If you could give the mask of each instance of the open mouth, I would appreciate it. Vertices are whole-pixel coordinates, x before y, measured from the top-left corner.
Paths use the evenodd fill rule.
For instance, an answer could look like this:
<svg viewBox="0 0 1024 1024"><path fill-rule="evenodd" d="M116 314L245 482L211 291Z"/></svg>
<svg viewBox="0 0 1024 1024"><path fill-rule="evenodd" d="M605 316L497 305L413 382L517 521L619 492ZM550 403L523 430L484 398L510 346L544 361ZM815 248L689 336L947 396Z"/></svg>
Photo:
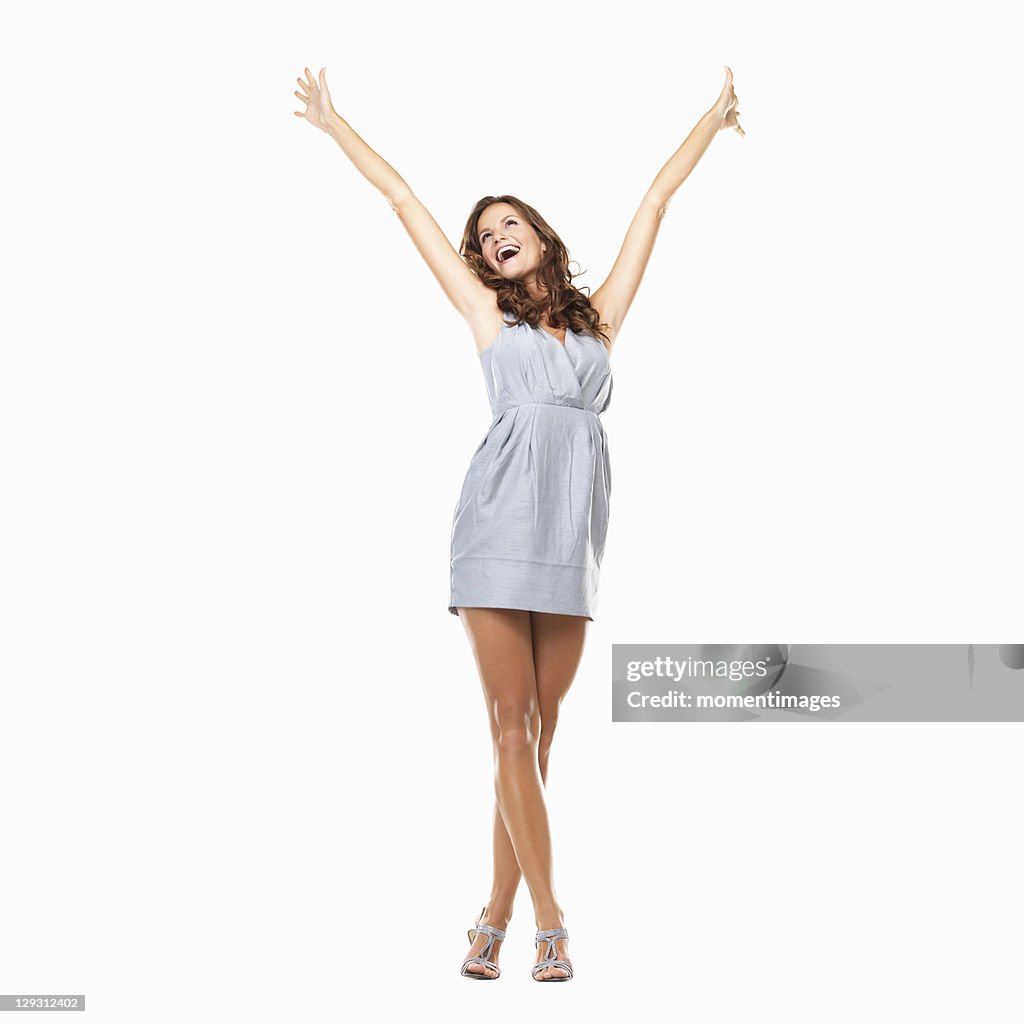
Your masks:
<svg viewBox="0 0 1024 1024"><path fill-rule="evenodd" d="M515 258L520 250L519 246L509 243L501 247L497 254L497 262L502 264Z"/></svg>

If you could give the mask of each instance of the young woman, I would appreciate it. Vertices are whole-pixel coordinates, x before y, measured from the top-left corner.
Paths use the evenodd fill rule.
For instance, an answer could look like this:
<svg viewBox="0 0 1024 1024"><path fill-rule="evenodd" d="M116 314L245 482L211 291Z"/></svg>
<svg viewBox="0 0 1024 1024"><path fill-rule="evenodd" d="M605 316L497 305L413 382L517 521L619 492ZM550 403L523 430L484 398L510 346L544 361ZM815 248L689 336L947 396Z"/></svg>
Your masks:
<svg viewBox="0 0 1024 1024"><path fill-rule="evenodd" d="M495 419L473 457L454 513L449 608L464 624L483 686L494 749L496 803L493 818L494 875L490 898L469 934L470 948L460 970L464 977L485 980L499 978L498 955L521 876L526 878L537 918L535 980L564 981L573 977L562 910L554 892L551 843L543 792L559 708L581 660L587 623L596 611L599 572L607 530L611 481L606 439L599 415L608 407L612 389L610 354L642 277L669 201L721 129L733 128L742 135L730 69L718 99L660 171L642 201L607 280L589 298L571 284L566 247L537 210L511 195L484 197L471 212L458 253L401 176L357 135L333 108L323 68L316 80L307 67L295 94L307 109L294 112L334 138L359 171L386 197L448 297L470 326Z"/></svg>

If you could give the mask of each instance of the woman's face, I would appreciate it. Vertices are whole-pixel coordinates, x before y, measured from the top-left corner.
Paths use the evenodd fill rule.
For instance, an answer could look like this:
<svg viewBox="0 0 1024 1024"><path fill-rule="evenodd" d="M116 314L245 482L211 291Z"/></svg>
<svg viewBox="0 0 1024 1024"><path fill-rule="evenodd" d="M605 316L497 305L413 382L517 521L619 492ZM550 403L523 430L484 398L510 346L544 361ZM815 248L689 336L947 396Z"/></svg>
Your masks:
<svg viewBox="0 0 1024 1024"><path fill-rule="evenodd" d="M483 258L491 269L506 279L524 280L539 267L546 247L536 232L514 207L506 203L496 203L486 208L478 218L477 236Z"/></svg>

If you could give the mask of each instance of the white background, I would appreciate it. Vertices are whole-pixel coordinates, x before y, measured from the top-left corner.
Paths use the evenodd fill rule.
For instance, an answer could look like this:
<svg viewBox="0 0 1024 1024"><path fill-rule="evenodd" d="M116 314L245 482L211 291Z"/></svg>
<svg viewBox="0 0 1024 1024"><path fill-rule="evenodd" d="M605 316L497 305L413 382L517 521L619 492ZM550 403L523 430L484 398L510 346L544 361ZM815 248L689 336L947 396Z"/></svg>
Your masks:
<svg viewBox="0 0 1024 1024"><path fill-rule="evenodd" d="M0 54L3 113L2 611L0 992L86 994L90 1021L397 1019L411 1014L506 1021L536 1014L669 1015L705 1022L1019 1019L1020 842L1009 810L1019 800L1020 725L614 725L609 721L612 642L996 642L1020 639L1020 86L1005 5L654 4L198 5L47 4L7 12ZM604 419L613 465L612 511L598 611L552 754L548 799L575 981L543 989L529 980L534 919L524 883L494 986L467 985L457 972L490 883L491 752L480 685L462 624L447 611L451 517L467 465L491 418L472 338L385 202L330 138L294 116L296 75L325 66L336 109L409 183L456 245L476 199L511 191L544 213L597 290L648 185L720 91L729 64L747 137L723 131L674 198L613 357L616 390Z"/></svg>

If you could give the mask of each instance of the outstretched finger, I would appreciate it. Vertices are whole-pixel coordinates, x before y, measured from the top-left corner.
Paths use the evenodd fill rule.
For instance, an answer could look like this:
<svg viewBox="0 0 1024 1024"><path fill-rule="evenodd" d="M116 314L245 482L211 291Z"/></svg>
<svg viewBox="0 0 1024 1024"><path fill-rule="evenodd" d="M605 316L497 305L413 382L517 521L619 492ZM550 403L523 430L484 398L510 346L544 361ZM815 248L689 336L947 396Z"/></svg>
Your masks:
<svg viewBox="0 0 1024 1024"><path fill-rule="evenodd" d="M315 82L310 69L307 67L304 69L310 86L315 86Z"/></svg>

